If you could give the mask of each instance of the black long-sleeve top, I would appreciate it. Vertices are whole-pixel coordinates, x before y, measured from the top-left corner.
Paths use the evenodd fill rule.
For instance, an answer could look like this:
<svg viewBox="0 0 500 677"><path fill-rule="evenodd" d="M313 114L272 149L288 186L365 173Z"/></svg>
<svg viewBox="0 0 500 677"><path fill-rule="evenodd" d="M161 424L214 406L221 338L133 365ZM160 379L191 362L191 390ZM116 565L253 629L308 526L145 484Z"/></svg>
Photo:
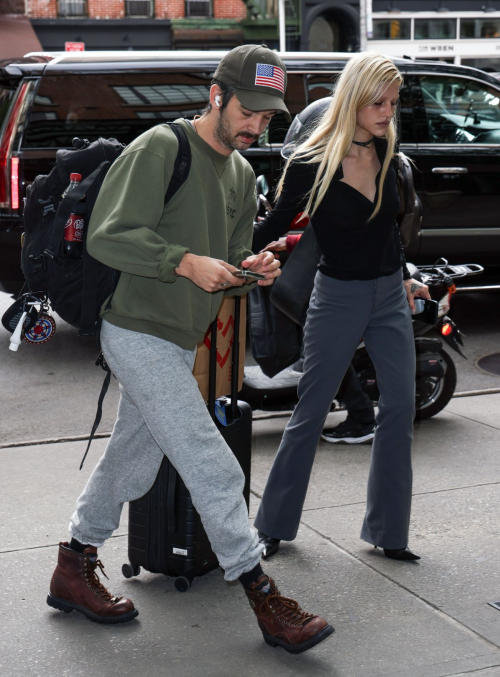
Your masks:
<svg viewBox="0 0 500 677"><path fill-rule="evenodd" d="M396 218L400 208L395 169L391 162L384 184L381 207L374 219L368 221L378 197L380 171L376 179L376 194L374 203L347 183L340 181L343 177L342 166L338 169L324 197L311 221L322 255L319 270L326 275L342 280L366 280L393 274L402 266L404 279L412 278L407 268ZM274 209L264 220L254 225L253 251L258 252L270 242L279 238L288 231L293 220L306 207L306 196L312 187L318 165L295 162L288 167L282 192ZM375 139L377 156L382 167L386 149L386 140Z"/></svg>

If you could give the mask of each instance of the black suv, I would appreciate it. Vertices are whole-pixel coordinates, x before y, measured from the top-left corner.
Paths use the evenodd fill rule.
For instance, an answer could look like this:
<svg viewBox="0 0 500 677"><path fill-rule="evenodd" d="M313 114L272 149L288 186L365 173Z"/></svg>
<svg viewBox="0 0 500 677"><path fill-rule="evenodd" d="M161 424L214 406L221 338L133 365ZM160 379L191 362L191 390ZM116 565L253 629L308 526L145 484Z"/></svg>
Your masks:
<svg viewBox="0 0 500 677"><path fill-rule="evenodd" d="M34 55L10 62L0 62L0 290L17 291L22 276L19 264L22 204L25 188L39 174L51 171L57 149L71 146L73 136L96 140L99 136L114 137L127 144L152 125L200 113L208 99L210 81L222 54L215 52L126 52L93 52ZM401 149L415 161L415 184L424 206L423 235L408 248L407 257L415 263L433 263L440 255L455 260L472 260L489 267L500 263L500 81L479 70L442 63L394 59L405 79L401 94ZM307 105L330 94L333 83L349 58L348 54L298 53L283 55L289 75L286 102L293 117ZM273 186L282 167L281 147L289 125L282 114L275 116L267 130L245 154L257 174L263 174Z"/></svg>

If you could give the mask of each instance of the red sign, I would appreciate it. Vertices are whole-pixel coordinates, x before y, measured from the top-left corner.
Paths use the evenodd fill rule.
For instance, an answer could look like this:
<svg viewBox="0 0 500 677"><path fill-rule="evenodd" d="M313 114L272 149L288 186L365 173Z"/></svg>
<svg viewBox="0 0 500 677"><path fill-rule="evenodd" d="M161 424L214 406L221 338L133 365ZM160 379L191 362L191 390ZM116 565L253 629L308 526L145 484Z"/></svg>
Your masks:
<svg viewBox="0 0 500 677"><path fill-rule="evenodd" d="M82 42L65 42L65 51L72 52L80 52L85 51L85 44Z"/></svg>

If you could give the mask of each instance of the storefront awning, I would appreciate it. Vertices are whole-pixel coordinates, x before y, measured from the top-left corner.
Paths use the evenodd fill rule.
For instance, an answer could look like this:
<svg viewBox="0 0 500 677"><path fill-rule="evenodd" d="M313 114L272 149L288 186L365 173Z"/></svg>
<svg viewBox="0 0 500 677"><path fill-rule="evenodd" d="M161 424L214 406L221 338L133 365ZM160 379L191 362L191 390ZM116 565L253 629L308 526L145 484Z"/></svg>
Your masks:
<svg viewBox="0 0 500 677"><path fill-rule="evenodd" d="M33 29L28 17L22 15L8 14L0 14L0 60L10 58L19 58L32 51L42 51L42 47Z"/></svg>

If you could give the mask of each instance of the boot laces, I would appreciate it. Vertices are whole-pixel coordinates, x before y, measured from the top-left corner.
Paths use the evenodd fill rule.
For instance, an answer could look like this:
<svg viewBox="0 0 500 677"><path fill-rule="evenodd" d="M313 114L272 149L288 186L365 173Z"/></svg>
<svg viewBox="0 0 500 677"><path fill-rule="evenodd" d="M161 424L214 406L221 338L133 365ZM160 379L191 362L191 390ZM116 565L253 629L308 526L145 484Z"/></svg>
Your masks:
<svg viewBox="0 0 500 677"><path fill-rule="evenodd" d="M302 626L315 615L304 611L295 600L282 596L276 587L275 591L267 595L263 601L263 607L267 606L270 610L279 620L283 620L287 624L293 626Z"/></svg>
<svg viewBox="0 0 500 677"><path fill-rule="evenodd" d="M105 572L103 563L98 558L94 561L87 556L85 563L85 568L86 570L85 575L88 585L97 596L101 597L104 601L113 603L121 599L113 596L112 596L100 580L95 570L99 568L102 574L109 580L109 578Z"/></svg>

